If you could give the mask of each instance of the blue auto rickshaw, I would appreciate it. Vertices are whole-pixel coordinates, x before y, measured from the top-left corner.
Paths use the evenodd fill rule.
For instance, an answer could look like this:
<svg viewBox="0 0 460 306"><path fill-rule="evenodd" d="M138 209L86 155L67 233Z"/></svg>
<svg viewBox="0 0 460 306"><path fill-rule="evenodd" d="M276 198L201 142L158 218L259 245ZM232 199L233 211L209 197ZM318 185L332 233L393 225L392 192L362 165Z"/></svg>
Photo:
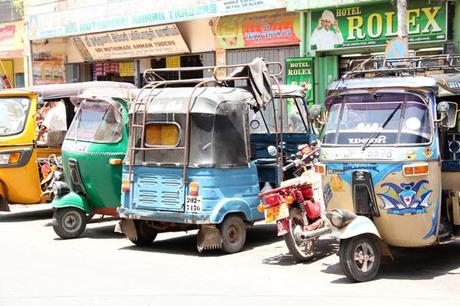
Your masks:
<svg viewBox="0 0 460 306"><path fill-rule="evenodd" d="M238 252L244 247L246 236L246 227L265 217L257 208L259 203L258 196L262 187L277 187L283 178L281 168L290 148L313 139L301 88L277 86L278 90L273 92L270 82L274 76L267 74L257 80L265 81L263 89L254 90L255 78L251 65L261 63L261 70L266 70L265 62L258 60L242 67L244 72L221 78L214 77L191 80L159 81L148 84L139 95L130 111L130 142L128 152L123 165L121 206L119 210L121 230L136 245L150 244L159 232L178 231L198 229L197 244L198 251L221 248L226 253ZM283 104L287 96L292 99L303 127L289 137L283 137L283 117L287 117ZM239 82L246 80L251 86L244 88L232 85L235 80ZM274 154L268 155L267 148L270 144L276 148ZM274 114L278 108L281 115Z"/></svg>

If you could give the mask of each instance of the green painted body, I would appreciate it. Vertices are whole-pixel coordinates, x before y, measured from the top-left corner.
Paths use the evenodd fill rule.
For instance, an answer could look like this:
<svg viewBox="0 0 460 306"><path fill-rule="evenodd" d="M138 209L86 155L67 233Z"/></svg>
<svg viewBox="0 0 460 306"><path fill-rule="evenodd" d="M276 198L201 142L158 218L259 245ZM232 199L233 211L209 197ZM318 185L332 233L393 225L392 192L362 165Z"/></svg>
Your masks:
<svg viewBox="0 0 460 306"><path fill-rule="evenodd" d="M122 106L124 124L122 138L116 143L100 143L77 140L65 140L74 143L74 147L86 148L80 151L63 149L62 153L64 174L67 185L71 186L68 162L70 158L77 160L82 182L87 193L86 195L79 194L72 192L63 196L55 198L52 204L53 208L76 207L81 209L88 213L93 213L99 209L114 209L120 206L121 190L121 176L122 168L121 164L115 165L110 165L110 159L124 159L127 150L128 140L128 112L126 103L119 101ZM78 201L76 197L82 198Z"/></svg>

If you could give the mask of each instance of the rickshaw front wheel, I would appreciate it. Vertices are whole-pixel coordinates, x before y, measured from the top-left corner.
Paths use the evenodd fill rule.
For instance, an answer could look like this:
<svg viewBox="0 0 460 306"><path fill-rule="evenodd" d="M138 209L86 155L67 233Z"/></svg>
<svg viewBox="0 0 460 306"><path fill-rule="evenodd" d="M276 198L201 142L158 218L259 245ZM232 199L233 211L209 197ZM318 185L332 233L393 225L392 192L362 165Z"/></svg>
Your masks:
<svg viewBox="0 0 460 306"><path fill-rule="evenodd" d="M70 239L79 237L84 231L86 226L87 220L85 212L80 209L73 207L67 207L63 208L59 208L55 210L53 217L52 225L55 232L58 236L64 239Z"/></svg>
<svg viewBox="0 0 460 306"><path fill-rule="evenodd" d="M246 239L246 226L243 220L240 216L236 215L231 215L226 217L219 227L220 227L220 230L222 238L222 250L226 253L235 253L241 251L244 246Z"/></svg>
<svg viewBox="0 0 460 306"><path fill-rule="evenodd" d="M375 239L370 235L360 235L352 238L341 240L339 251L340 262L345 275L351 280L355 282L364 282L369 281L375 278L379 270L381 259L381 252Z"/></svg>
<svg viewBox="0 0 460 306"><path fill-rule="evenodd" d="M134 220L134 222L137 234L137 240L132 239L130 238L131 242L138 246L146 246L152 244L157 235L157 231L148 225L147 221L139 220Z"/></svg>

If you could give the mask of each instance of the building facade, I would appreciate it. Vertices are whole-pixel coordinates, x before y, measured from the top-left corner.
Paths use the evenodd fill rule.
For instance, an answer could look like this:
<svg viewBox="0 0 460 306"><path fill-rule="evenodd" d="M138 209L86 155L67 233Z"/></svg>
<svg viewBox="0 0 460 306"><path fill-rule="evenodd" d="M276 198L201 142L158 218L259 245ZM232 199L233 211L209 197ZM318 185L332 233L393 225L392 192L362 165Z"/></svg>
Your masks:
<svg viewBox="0 0 460 306"><path fill-rule="evenodd" d="M300 13L302 39L300 43L300 56L310 60L314 69L314 99L317 104L323 103L326 89L329 83L336 79L352 67L353 63L359 62L372 56L386 56L385 51L390 53L391 49L386 49L387 44L398 35L398 24L396 6L396 1L391 0L381 1L359 0L292 0L287 2L287 10ZM407 25L409 46L408 55L413 56L460 52L460 5L457 1L435 0L409 0L407 11Z"/></svg>
<svg viewBox="0 0 460 306"><path fill-rule="evenodd" d="M284 65L286 58L299 56L301 39L299 14L295 12L286 12L286 0L160 0L156 1L142 0L43 1L29 0L27 7L28 38L31 42L31 66L34 84L39 84L96 80L106 80L127 81L142 86L142 71L149 68L167 68L197 66L208 66L247 63L257 56L262 56L269 61L279 61ZM161 75L165 79L177 77L173 72ZM190 72L188 77L200 77L203 73Z"/></svg>

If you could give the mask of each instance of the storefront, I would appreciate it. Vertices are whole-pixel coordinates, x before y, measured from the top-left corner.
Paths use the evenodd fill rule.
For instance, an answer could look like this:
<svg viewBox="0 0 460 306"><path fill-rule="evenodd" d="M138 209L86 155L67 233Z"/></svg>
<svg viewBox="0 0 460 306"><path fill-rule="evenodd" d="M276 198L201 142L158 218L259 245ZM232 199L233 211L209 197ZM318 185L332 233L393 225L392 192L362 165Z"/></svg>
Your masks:
<svg viewBox="0 0 460 306"><path fill-rule="evenodd" d="M291 32L282 43L266 38L263 45L252 44L249 50L245 45L232 47L227 59L224 46L216 48L216 32L217 20L244 12L271 11L285 8L285 0L263 0L225 1L205 0L198 3L194 0L175 0L159 1L135 0L120 0L115 3L111 1L98 1L91 5L81 5L75 1L66 1L65 5L59 5L49 12L32 13L28 18L30 26L29 32L33 43L33 54L37 52L36 42L52 42L57 39L67 39L67 44L64 65L64 75L67 82L93 80L113 80L134 82L137 86L142 86L141 72L149 68L167 68L197 66L212 66L217 63L232 63L252 60L254 54L241 54L241 52L264 47L294 46L281 51L273 49L265 56L269 60L280 60L298 53L299 34L294 35L294 24L298 28L298 18L293 22L287 22ZM175 78L176 74L167 72L162 78ZM188 77L200 77L199 73L187 73ZM262 22L255 25L260 27ZM59 7L66 8L59 11ZM54 52L52 48L47 52ZM253 19L244 19L251 22Z"/></svg>
<svg viewBox="0 0 460 306"><path fill-rule="evenodd" d="M23 87L25 83L24 75L25 65L28 62L24 60L24 53L23 36L24 32L23 21L18 22L9 22L0 24L0 90L2 87L6 88Z"/></svg>
<svg viewBox="0 0 460 306"><path fill-rule="evenodd" d="M325 91L329 83L351 69L355 65L372 56L385 57L385 48L389 41L395 38L398 30L396 6L390 1L370 1L364 0L346 1L330 0L328 1L293 1L288 4L288 10L301 12L301 27L305 33L302 37L300 52L301 56L310 56L314 58L315 74L315 103L323 103ZM407 21L409 48L408 56L439 54L454 51L448 46L452 45L453 31L453 2L449 1L408 0Z"/></svg>

